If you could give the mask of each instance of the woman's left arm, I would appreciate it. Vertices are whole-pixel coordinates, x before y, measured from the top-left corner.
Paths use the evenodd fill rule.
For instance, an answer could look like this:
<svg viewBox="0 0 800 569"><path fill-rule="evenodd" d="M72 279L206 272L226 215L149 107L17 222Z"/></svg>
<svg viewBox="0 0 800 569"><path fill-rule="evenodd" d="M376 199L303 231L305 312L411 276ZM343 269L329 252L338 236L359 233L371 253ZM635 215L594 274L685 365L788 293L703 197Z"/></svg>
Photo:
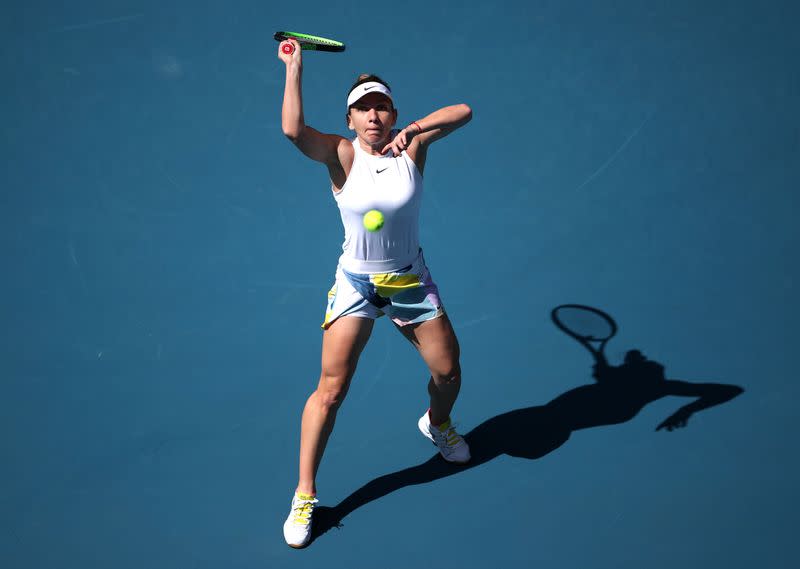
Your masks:
<svg viewBox="0 0 800 569"><path fill-rule="evenodd" d="M458 104L439 109L420 119L413 121L398 133L392 141L383 148L384 153L390 149L398 156L405 149L420 169L424 161L427 148L431 143L448 135L470 121L472 117L472 110L467 104Z"/></svg>
<svg viewBox="0 0 800 569"><path fill-rule="evenodd" d="M693 396L698 398L694 401L683 406L657 426L656 431L665 428L669 431L686 426L689 418L695 413L702 410L728 401L744 392L743 388L738 385L710 383L693 383L677 380L667 380L661 383L664 395Z"/></svg>

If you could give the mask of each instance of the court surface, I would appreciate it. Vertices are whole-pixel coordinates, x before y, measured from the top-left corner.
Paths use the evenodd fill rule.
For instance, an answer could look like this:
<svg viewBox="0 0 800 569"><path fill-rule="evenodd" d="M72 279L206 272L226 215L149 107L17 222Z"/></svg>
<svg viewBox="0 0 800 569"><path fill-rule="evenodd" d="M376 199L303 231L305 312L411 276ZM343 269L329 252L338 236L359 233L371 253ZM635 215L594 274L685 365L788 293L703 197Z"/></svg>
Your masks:
<svg viewBox="0 0 800 569"><path fill-rule="evenodd" d="M0 565L6 568L455 568L526 567L635 569L788 567L796 554L798 490L796 345L800 344L797 259L800 140L797 4L789 2L549 2L354 4L240 2L212 7L192 2L44 2L11 8L3 19L2 163L0 317ZM375 72L391 82L403 125L447 104L466 102L473 108L473 122L430 149L420 233L426 257L461 342L464 386L453 416L477 460L461 470L443 464L415 426L427 406L427 371L417 354L385 318L378 322L339 417L319 475L320 533L309 548L297 552L284 545L281 529L296 482L300 411L318 378L321 322L343 235L324 167L306 160L280 133L283 71L271 33L282 28L345 40L345 54L307 53L304 74L305 120L319 130L346 135L344 97L358 72ZM591 354L553 325L549 311L559 303L585 303L610 313L620 328L606 352L616 366L632 348L664 366L667 379L720 384L737 396L691 415L686 428L656 431L655 427L696 397L669 396L647 403L640 386L609 390L594 384Z"/></svg>

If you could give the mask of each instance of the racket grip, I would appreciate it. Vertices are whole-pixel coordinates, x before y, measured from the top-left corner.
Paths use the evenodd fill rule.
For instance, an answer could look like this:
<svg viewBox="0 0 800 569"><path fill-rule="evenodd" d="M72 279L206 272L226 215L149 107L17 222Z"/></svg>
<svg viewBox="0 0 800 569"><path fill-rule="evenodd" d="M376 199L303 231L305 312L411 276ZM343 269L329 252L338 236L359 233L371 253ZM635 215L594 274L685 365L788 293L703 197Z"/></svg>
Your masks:
<svg viewBox="0 0 800 569"><path fill-rule="evenodd" d="M293 45L287 42L281 48L283 53L289 55L293 53L295 49Z"/></svg>

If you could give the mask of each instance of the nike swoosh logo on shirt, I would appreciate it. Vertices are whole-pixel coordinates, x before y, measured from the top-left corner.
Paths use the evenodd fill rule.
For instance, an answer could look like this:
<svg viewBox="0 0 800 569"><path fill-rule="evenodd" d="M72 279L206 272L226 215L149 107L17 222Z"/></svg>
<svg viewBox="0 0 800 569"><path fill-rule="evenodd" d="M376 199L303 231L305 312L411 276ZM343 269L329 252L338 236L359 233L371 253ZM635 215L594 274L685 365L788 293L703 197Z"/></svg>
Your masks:
<svg viewBox="0 0 800 569"><path fill-rule="evenodd" d="M379 174L388 169L388 167L385 168L380 170L376 169L376 173Z"/></svg>

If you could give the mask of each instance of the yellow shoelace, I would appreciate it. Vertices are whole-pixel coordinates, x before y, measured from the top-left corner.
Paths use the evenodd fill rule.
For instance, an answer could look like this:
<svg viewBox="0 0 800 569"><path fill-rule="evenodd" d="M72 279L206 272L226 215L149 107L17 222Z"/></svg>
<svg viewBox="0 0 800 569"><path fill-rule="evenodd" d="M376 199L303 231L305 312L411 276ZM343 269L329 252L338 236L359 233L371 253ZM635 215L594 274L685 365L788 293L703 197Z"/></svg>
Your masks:
<svg viewBox="0 0 800 569"><path fill-rule="evenodd" d="M308 525L316 502L318 500L299 500L297 505L294 508L294 514L293 523L303 525Z"/></svg>
<svg viewBox="0 0 800 569"><path fill-rule="evenodd" d="M448 446L452 447L462 441L462 437L455 431L455 426L448 420L442 425L437 429L445 438L446 442ZM441 427L445 427L444 430L440 429Z"/></svg>
<svg viewBox="0 0 800 569"><path fill-rule="evenodd" d="M454 446L459 443L462 439L460 435L458 435L453 427L450 427L445 434L447 438L447 442L448 446Z"/></svg>

